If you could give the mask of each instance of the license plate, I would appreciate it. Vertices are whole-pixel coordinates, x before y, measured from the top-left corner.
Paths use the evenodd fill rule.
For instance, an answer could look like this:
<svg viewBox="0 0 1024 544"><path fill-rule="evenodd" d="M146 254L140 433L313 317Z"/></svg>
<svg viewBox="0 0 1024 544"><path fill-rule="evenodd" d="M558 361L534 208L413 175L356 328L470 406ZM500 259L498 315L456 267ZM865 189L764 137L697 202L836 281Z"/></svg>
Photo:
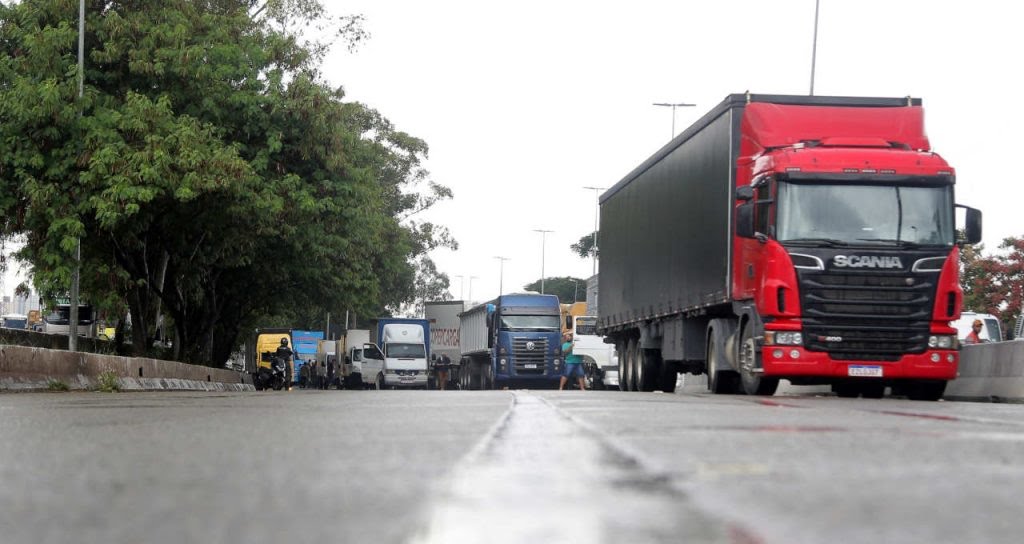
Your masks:
<svg viewBox="0 0 1024 544"><path fill-rule="evenodd" d="M848 367L848 375L852 377L883 377L883 368L879 366L852 365Z"/></svg>
<svg viewBox="0 0 1024 544"><path fill-rule="evenodd" d="M413 381L414 379L414 377L401 376L399 379L401 381Z"/></svg>
<svg viewBox="0 0 1024 544"><path fill-rule="evenodd" d="M537 368L537 364L525 364L524 368L525 367L527 369L535 369Z"/></svg>

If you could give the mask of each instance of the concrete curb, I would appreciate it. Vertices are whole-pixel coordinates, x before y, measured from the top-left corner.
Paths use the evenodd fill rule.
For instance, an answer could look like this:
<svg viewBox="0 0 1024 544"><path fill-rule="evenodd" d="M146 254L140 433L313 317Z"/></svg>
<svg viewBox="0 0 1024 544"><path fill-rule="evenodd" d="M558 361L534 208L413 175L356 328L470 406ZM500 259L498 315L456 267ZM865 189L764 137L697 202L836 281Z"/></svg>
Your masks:
<svg viewBox="0 0 1024 544"><path fill-rule="evenodd" d="M117 377L120 390L131 391L172 390L213 391L254 391L251 377L244 373L228 370L146 358L136 358L11 345L0 345L0 390L21 391L49 390L54 383L62 383L72 390L92 390L101 387L101 376L108 373Z"/></svg>

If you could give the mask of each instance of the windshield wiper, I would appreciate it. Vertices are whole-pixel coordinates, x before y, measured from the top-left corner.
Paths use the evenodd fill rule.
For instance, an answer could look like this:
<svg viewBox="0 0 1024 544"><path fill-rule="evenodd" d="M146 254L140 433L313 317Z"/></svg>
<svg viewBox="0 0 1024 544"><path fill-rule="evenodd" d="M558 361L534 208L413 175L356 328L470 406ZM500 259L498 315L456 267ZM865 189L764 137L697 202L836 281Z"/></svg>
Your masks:
<svg viewBox="0 0 1024 544"><path fill-rule="evenodd" d="M859 241L873 242L894 244L898 247L918 247L923 244L917 242L913 242L904 240L895 239L859 238Z"/></svg>
<svg viewBox="0 0 1024 544"><path fill-rule="evenodd" d="M798 238L796 239L791 239L780 241L784 244L793 243L799 243L822 244L829 246L844 246L848 245L848 242L841 240L830 238Z"/></svg>

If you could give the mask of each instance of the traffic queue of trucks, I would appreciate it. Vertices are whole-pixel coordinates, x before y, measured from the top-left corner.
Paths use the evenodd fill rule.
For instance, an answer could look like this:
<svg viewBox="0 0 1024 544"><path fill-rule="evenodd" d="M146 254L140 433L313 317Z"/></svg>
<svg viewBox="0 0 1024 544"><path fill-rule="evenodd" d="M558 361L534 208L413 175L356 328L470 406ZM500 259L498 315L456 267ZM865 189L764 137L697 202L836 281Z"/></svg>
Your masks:
<svg viewBox="0 0 1024 544"><path fill-rule="evenodd" d="M773 394L781 378L796 384L829 384L840 397L880 397L888 387L913 399L934 400L942 396L946 383L957 375L959 356L956 332L949 324L961 315L962 293L958 277L959 247L981 239L981 212L954 203L954 169L931 149L924 131L921 99L732 94L600 197L601 263L597 333L609 336L618 354L621 390L674 390L677 372L707 374L711 393ZM956 224L957 208L963 208L964 224Z"/></svg>

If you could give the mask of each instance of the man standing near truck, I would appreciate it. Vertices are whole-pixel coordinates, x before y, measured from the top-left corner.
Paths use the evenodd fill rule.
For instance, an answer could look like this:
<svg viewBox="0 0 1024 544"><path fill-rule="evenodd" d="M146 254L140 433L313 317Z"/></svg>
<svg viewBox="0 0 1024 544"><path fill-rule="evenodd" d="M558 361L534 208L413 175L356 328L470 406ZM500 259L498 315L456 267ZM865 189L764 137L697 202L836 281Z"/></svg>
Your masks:
<svg viewBox="0 0 1024 544"><path fill-rule="evenodd" d="M580 390L585 392L585 380L581 357L573 353L573 333L567 330L563 335L562 351L565 363L565 371L560 380L559 390L563 390L569 379L575 376L577 378Z"/></svg>

